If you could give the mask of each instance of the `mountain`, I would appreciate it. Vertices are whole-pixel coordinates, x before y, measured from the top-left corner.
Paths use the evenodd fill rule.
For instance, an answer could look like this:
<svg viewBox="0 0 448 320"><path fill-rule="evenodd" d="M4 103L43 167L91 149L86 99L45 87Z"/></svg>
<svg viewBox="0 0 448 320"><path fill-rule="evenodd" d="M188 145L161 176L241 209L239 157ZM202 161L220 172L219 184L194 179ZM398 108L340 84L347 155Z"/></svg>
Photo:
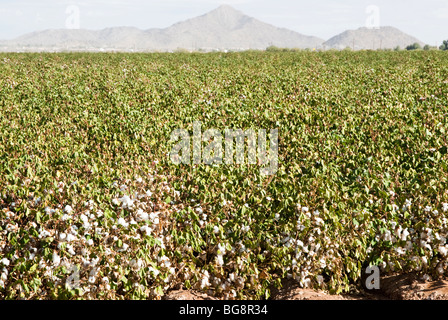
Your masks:
<svg viewBox="0 0 448 320"><path fill-rule="evenodd" d="M407 46L418 42L422 47L424 43L417 39L393 27L382 27L378 29L372 29L364 27L356 30L348 30L334 37L323 43L323 47L328 48L343 49L347 47L357 50L366 49L371 49L375 50L380 48L385 49L392 49L398 46L403 49Z"/></svg>
<svg viewBox="0 0 448 320"><path fill-rule="evenodd" d="M271 45L290 48L315 48L321 45L324 40L316 37L308 36L286 29L276 27L265 23L245 15L229 6L225 5L202 16L182 22L176 24L165 30L163 33L172 39L172 44L180 44L177 46L187 48L192 46L196 48L222 48L245 49L264 49Z"/></svg>
<svg viewBox="0 0 448 320"><path fill-rule="evenodd" d="M320 47L324 40L316 37L308 36L286 29L273 26L248 16L227 5L223 5L207 14L178 23L164 29L154 29L142 30L130 27L109 28L97 31L87 30L70 30L66 29L48 30L27 34L16 39L0 43L0 48L12 50L22 49L43 51L50 50L97 50L106 49L121 50L150 51L154 50L163 51L174 50L180 48L188 49L225 50L264 49L271 45L288 48L315 48Z"/></svg>

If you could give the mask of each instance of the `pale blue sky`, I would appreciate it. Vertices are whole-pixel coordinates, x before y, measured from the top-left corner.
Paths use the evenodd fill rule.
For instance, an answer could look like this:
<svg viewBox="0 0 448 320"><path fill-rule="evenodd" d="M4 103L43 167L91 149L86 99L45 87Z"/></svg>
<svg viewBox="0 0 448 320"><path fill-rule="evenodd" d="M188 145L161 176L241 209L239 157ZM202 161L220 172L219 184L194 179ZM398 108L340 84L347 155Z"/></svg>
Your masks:
<svg viewBox="0 0 448 320"><path fill-rule="evenodd" d="M138 0L94 0L90 1L62 0L44 0L40 1L24 0L0 0L0 39L10 39L28 32L53 28L65 28L68 15L65 11L69 5L75 5L79 8L80 18L80 27L84 29L99 29L116 26L133 26L143 29L168 27L174 23L200 15L212 10L222 4L228 4L250 16L279 27L284 27L304 34L318 36L325 40L347 29L354 29L365 26L368 15L365 10L370 4L380 8L380 26L394 26L410 34L431 45L439 44L448 37L448 0L317 0L313 1L291 0Z"/></svg>

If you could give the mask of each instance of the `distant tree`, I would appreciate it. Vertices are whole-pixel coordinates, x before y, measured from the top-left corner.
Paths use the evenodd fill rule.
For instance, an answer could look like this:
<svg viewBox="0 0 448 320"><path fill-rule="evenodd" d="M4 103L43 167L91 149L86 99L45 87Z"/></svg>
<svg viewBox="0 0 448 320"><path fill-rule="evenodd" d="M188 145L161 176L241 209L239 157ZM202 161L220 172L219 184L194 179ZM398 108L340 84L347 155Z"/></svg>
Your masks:
<svg viewBox="0 0 448 320"><path fill-rule="evenodd" d="M400 46L396 46L394 49L394 51L401 51L401 50Z"/></svg>
<svg viewBox="0 0 448 320"><path fill-rule="evenodd" d="M271 52L277 52L281 51L281 48L277 47L273 45L272 45L268 47L267 46L266 51Z"/></svg>
<svg viewBox="0 0 448 320"><path fill-rule="evenodd" d="M439 48L440 50L444 50L444 51L448 50L448 40L444 40L443 43Z"/></svg>
<svg viewBox="0 0 448 320"><path fill-rule="evenodd" d="M421 49L421 48L420 44L416 43L415 43L413 44L412 44L406 47L406 50L417 50Z"/></svg>
<svg viewBox="0 0 448 320"><path fill-rule="evenodd" d="M427 44L427 45L424 46L423 50L428 51L438 50L438 47L436 46L431 46Z"/></svg>

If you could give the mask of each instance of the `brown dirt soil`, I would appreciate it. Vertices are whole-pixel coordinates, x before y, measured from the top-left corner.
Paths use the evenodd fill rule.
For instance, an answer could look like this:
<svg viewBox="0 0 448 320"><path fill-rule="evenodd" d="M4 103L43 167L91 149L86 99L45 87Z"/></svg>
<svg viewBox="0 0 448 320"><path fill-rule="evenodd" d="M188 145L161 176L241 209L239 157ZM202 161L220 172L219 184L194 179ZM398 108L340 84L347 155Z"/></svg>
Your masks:
<svg viewBox="0 0 448 320"><path fill-rule="evenodd" d="M207 295L207 294L194 291L190 290L185 290L181 289L179 290L175 290L171 291L161 299L166 300L218 300L215 298Z"/></svg>
<svg viewBox="0 0 448 320"><path fill-rule="evenodd" d="M448 281L444 280L439 280L426 282L419 279L415 273L401 275L394 275L381 278L380 283L380 289L373 292L362 290L354 293L338 295L331 295L322 291L310 289L302 289L297 284L292 281L284 281L282 289L272 289L272 300L448 300ZM168 300L218 300L206 294L188 290L173 290L161 299Z"/></svg>

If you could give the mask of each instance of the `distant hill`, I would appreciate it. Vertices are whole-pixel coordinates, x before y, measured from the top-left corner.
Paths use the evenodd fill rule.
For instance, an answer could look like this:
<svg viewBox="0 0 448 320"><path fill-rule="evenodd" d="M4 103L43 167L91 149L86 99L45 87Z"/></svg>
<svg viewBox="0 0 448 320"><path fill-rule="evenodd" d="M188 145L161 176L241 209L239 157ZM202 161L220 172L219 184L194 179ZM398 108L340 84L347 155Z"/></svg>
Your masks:
<svg viewBox="0 0 448 320"><path fill-rule="evenodd" d="M407 34L394 27L382 27L378 29L371 29L364 27L356 30L348 30L340 34L335 36L322 44L327 48L343 49L347 47L357 50L367 49L371 49L375 50L380 48L385 49L392 49L399 46L403 49L407 46L418 42L422 47L425 44L418 39Z"/></svg>
<svg viewBox="0 0 448 320"><path fill-rule="evenodd" d="M87 30L72 30L66 29L48 30L27 34L16 39L0 43L5 51L5 45L10 49L28 49L32 48L36 50L79 50L83 49L98 50L105 49L142 51L151 50L167 51L182 48L192 50L202 49L209 50L227 50L264 49L272 45L285 48L318 48L325 40L316 37L303 35L297 32L282 28L278 28L243 14L229 6L224 5L204 15L175 24L168 28L143 30L131 27L125 27L109 28L97 31Z"/></svg>

